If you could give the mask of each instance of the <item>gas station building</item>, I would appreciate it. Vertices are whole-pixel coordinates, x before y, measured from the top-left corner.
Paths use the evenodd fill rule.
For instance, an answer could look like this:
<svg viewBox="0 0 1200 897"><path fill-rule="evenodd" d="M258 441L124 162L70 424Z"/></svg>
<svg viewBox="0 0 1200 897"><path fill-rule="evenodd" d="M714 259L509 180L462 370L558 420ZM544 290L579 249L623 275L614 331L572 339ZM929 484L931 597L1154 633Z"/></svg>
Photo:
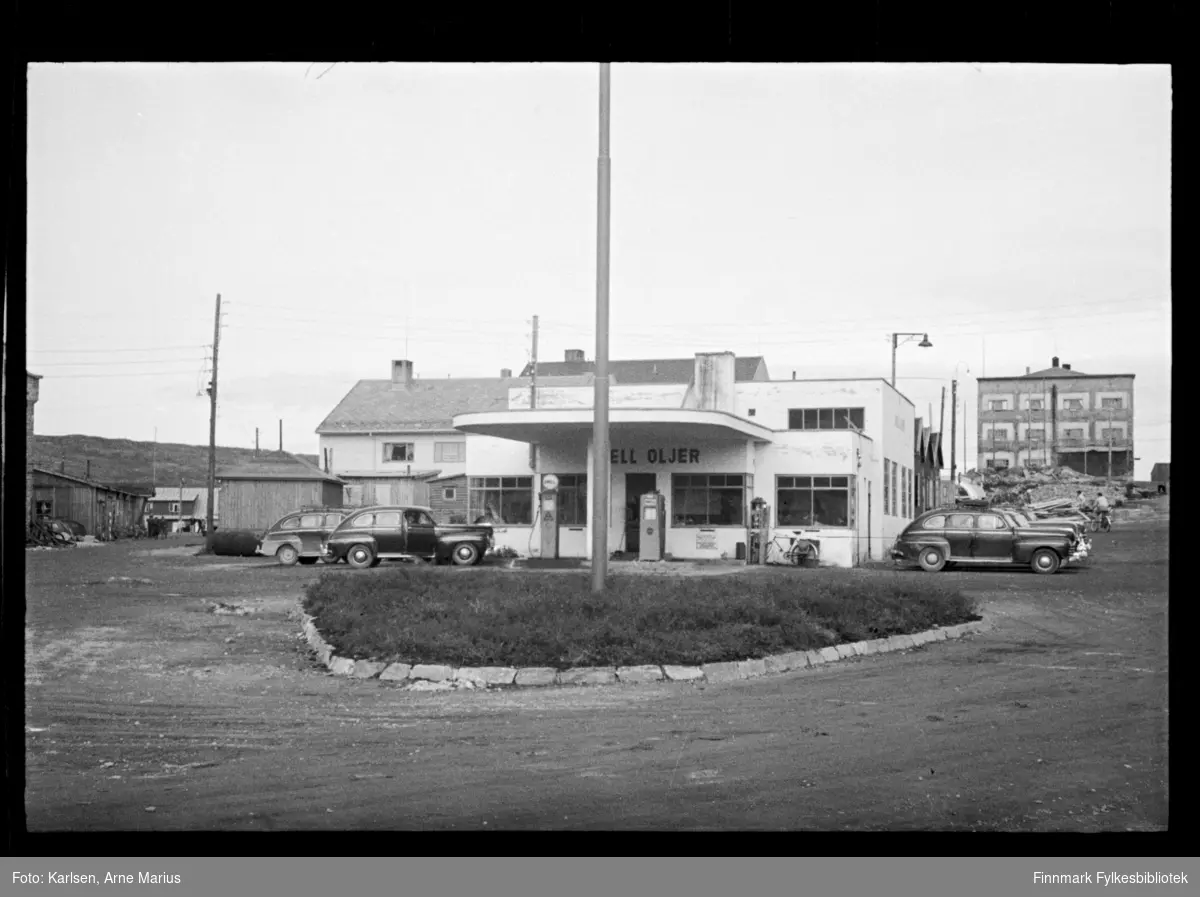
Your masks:
<svg viewBox="0 0 1200 897"><path fill-rule="evenodd" d="M743 558L749 550L752 502L756 499L768 505L771 534L791 533L818 544L821 566L854 566L869 558L879 560L919 505L913 478L915 417L913 404L883 379L768 380L737 378L733 353L697 353L690 383L626 383L613 376L609 384L610 478L609 551L647 558L659 553L678 559ZM528 383L509 386L507 408L456 414L453 429L466 434L466 471L474 510L483 509L496 520L496 546L509 546L522 555L590 558L595 459L592 441L594 383L590 375L554 378L535 389ZM643 496L659 495L643 510ZM647 538L661 547L643 546Z"/></svg>

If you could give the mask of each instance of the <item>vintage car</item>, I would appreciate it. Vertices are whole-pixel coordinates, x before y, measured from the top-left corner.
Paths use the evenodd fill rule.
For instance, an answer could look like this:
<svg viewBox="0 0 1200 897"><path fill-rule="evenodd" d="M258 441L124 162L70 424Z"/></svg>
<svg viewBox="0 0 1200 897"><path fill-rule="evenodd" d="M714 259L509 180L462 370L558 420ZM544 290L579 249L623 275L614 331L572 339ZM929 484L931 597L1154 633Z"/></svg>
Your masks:
<svg viewBox="0 0 1200 897"><path fill-rule="evenodd" d="M321 545L351 510L340 508L306 508L289 513L268 528L259 542L257 553L268 557L273 556L283 565L305 564L310 566L322 558Z"/></svg>
<svg viewBox="0 0 1200 897"><path fill-rule="evenodd" d="M351 567L364 568L376 566L383 560L420 560L466 566L478 565L493 543L493 531L490 525L444 525L435 523L430 508L411 506L377 506L356 511L347 517L328 537L322 545L322 555L329 564L344 558Z"/></svg>
<svg viewBox="0 0 1200 897"><path fill-rule="evenodd" d="M890 551L891 557L899 564L915 564L929 572L941 571L947 564L984 567L1009 566L1028 566L1037 574L1053 574L1063 566L1078 562L1086 556L1083 543L1074 530L1053 527L1023 526L1006 514L995 511L967 511L941 509L923 513L905 528Z"/></svg>
<svg viewBox="0 0 1200 897"><path fill-rule="evenodd" d="M1086 557L1092 550L1092 543L1087 534L1087 518L1077 519L1073 517L1033 518L1022 510L1010 508L993 508L992 510L1005 516L1017 527L1025 528L1054 529L1065 532L1073 532L1083 546L1082 556Z"/></svg>

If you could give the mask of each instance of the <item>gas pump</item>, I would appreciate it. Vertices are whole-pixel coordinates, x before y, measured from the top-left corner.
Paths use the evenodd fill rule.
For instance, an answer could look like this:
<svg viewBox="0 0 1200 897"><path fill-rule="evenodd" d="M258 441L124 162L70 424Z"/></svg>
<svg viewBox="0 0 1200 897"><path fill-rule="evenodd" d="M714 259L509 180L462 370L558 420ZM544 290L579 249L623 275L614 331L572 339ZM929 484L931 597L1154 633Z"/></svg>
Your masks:
<svg viewBox="0 0 1200 897"><path fill-rule="evenodd" d="M747 564L765 564L770 508L760 496L751 500L750 526Z"/></svg>
<svg viewBox="0 0 1200 897"><path fill-rule="evenodd" d="M558 532L557 495L558 478L553 475L543 476L543 488L539 495L539 512L541 524L541 550L540 557L544 559L553 559L558 557Z"/></svg>
<svg viewBox="0 0 1200 897"><path fill-rule="evenodd" d="M665 552L665 498L660 492L654 492L641 495L639 507L639 525L643 528L639 538L639 560L659 561L663 559Z"/></svg>

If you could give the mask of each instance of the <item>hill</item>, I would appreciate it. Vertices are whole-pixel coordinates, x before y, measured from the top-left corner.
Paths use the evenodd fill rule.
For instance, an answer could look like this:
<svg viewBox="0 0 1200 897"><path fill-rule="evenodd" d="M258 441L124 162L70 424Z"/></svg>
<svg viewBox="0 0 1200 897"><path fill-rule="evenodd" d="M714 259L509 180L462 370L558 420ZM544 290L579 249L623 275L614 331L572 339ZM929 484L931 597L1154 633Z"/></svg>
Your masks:
<svg viewBox="0 0 1200 897"><path fill-rule="evenodd" d="M178 486L182 480L184 486L206 487L208 472L208 446L166 443L141 442L125 439L112 439L82 435L50 436L34 435L33 462L35 466L111 485L145 488L148 492L153 486ZM255 458L255 449L217 446L216 452L217 470ZM317 456L296 454L310 463L317 464ZM260 456L273 453L259 452Z"/></svg>

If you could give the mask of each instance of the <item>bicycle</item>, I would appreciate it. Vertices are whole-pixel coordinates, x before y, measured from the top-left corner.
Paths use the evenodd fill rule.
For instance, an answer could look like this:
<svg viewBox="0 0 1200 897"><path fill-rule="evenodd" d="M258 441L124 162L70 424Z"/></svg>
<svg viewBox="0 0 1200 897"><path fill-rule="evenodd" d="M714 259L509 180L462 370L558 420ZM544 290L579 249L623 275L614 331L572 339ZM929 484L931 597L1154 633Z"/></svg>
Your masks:
<svg viewBox="0 0 1200 897"><path fill-rule="evenodd" d="M1111 533L1111 519L1108 511L1102 511L1100 512L1094 512L1090 515L1089 526L1089 531L1094 533L1097 532Z"/></svg>
<svg viewBox="0 0 1200 897"><path fill-rule="evenodd" d="M794 535L778 534L767 544L767 563L797 566L803 566L807 559L819 559L819 550L817 545L811 541Z"/></svg>

